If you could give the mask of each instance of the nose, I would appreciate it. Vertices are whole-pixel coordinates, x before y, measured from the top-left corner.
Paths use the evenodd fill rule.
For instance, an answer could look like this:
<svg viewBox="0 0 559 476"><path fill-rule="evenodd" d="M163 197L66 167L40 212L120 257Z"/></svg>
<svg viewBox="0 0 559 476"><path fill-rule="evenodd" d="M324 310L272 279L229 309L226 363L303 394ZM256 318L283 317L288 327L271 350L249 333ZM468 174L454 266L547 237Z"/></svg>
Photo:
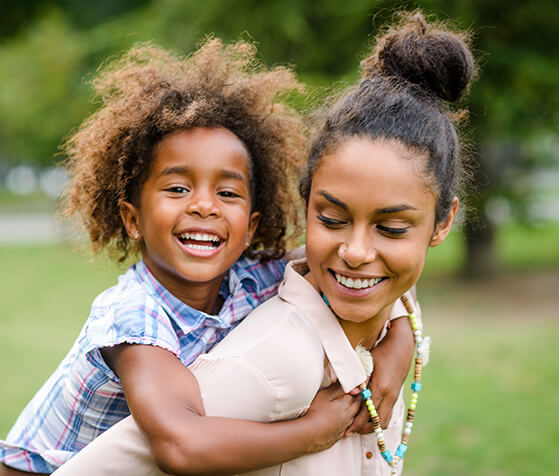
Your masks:
<svg viewBox="0 0 559 476"><path fill-rule="evenodd" d="M348 267L353 268L357 268L362 265L369 263L375 260L377 256L377 252L372 239L366 231L367 230L354 230L346 242L341 244L339 249L338 254Z"/></svg>
<svg viewBox="0 0 559 476"><path fill-rule="evenodd" d="M186 208L187 213L194 215L198 215L200 217L205 218L219 215L219 208L215 201L212 193L208 190L196 190L191 196Z"/></svg>

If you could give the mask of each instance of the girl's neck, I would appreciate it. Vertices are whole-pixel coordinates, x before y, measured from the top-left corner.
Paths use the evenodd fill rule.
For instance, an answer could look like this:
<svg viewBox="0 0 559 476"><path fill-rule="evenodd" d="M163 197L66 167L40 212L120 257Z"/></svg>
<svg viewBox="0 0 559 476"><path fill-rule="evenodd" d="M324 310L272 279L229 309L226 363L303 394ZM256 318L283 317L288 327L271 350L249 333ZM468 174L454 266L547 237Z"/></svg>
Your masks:
<svg viewBox="0 0 559 476"><path fill-rule="evenodd" d="M178 299L192 308L199 311L214 315L218 314L224 301L219 293L225 275L220 276L209 282L198 283L196 282L186 282L176 279L174 275L160 274L144 260L144 262L157 281L169 292Z"/></svg>

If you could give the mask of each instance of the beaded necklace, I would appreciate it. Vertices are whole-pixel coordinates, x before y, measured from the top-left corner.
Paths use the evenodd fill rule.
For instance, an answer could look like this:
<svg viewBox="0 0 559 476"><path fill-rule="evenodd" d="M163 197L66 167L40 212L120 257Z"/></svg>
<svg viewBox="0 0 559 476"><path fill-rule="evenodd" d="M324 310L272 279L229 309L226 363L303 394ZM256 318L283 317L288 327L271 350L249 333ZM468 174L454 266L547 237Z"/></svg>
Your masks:
<svg viewBox="0 0 559 476"><path fill-rule="evenodd" d="M360 385L361 395L369 412L374 431L376 435L378 448L381 454L388 465L392 467L392 474L396 475L398 466L408 448L408 443L414 421L415 413L418 397L422 387L421 382L421 378L422 366L426 365L428 361L429 347L431 340L429 336L422 338L422 331L414 309L408 298L404 294L400 298L406 309L414 335L416 355L414 369L414 380L411 384L412 393L409 404L405 426L402 433L401 441L396 450L394 455L387 449L378 413L373 403L371 391L367 387L365 382ZM372 372L372 357L369 351L358 345L356 350L361 360L363 361L363 354L361 350L365 351L370 361L369 364L362 362L369 376ZM329 308L331 306L323 293L322 296Z"/></svg>

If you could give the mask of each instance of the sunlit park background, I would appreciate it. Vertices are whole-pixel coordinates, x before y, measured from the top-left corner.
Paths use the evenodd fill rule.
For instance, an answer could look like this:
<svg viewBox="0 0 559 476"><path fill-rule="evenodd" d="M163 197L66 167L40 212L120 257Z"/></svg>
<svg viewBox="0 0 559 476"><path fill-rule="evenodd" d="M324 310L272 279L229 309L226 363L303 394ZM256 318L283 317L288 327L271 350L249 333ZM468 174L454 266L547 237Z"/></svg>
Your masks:
<svg viewBox="0 0 559 476"><path fill-rule="evenodd" d="M104 58L120 53L136 42L148 40L186 54L209 32L230 41L242 35L254 38L265 63L295 64L301 79L309 85L309 96L319 97L324 86L340 86L357 77L358 64L373 33L388 20L394 6L420 7L440 19L453 19L458 26L471 29L482 72L469 97L471 151L478 164L476 176L481 186L471 204L478 212L464 221L441 247L431 251L419 288L427 334L433 337L432 363L424 370L424 386L406 464L408 475L559 475L559 421L556 417L559 399L559 184L559 3L555 0L427 0L418 2L367 0L272 0L264 2L253 0L96 0L3 1L0 23L0 438L4 437L22 408L65 354L82 326L94 296L114 282L121 269L103 257L91 258L82 237L69 232L67 225L52 218L65 177L54 167L61 158L57 148L64 136L95 108L87 80Z"/></svg>

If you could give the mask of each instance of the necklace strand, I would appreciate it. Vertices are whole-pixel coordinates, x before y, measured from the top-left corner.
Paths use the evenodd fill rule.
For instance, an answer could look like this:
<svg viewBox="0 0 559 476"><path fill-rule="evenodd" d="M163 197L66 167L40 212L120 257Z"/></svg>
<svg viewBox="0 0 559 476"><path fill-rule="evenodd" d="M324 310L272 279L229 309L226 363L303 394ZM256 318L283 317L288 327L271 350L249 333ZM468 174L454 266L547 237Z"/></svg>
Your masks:
<svg viewBox="0 0 559 476"><path fill-rule="evenodd" d="M429 351L430 337L422 338L422 331L412 304L406 296L402 295L400 298L406 309L414 335L415 345L415 351L414 380L411 384L412 393L410 399L410 403L407 412L407 416L400 443L395 451L394 455L387 449L378 413L373 403L371 391L367 387L365 382L359 386L363 400L369 412L374 431L376 435L378 448L382 456L388 465L392 467L392 475L396 475L398 465L402 459L408 448L408 444L414 422L416 405L422 387L421 380L422 366L427 365ZM326 304L331 309L330 304L325 295L321 292L322 297Z"/></svg>
<svg viewBox="0 0 559 476"><path fill-rule="evenodd" d="M377 438L377 443L380 452L384 459L392 468L392 475L397 475L397 466L402 459L408 447L408 442L414 422L415 411L421 386L421 374L423 361L420 350L423 339L421 330L418 323L417 317L413 308L407 297L403 295L401 299L407 311L414 335L416 356L414 370L414 380L411 385L412 392L405 425L402 434L401 441L396 450L394 456L386 446L382 429L377 411L372 400L372 396L371 392L364 382L360 386L361 394L370 415L373 428Z"/></svg>

